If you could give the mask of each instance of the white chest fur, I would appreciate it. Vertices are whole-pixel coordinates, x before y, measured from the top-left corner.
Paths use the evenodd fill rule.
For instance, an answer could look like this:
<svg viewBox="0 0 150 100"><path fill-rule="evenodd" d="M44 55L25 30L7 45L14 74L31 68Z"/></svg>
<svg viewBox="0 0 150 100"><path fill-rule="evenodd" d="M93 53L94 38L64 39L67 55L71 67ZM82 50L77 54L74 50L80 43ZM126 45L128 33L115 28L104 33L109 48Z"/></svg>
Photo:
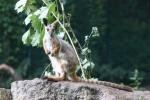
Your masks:
<svg viewBox="0 0 150 100"><path fill-rule="evenodd" d="M55 73L61 73L65 71L65 68L68 63L68 62L60 57L59 56L60 55L62 55L60 52L58 56L59 57L52 57L50 54L49 57L50 59L52 64L53 70Z"/></svg>
<svg viewBox="0 0 150 100"><path fill-rule="evenodd" d="M44 38L45 44L48 51L51 51L52 49L52 45L50 39L51 38L48 33L45 33Z"/></svg>
<svg viewBox="0 0 150 100"><path fill-rule="evenodd" d="M62 73L63 71L61 64L61 62L57 59L59 58L54 57L53 58L50 54L49 57L51 61L53 69L54 72L57 73Z"/></svg>

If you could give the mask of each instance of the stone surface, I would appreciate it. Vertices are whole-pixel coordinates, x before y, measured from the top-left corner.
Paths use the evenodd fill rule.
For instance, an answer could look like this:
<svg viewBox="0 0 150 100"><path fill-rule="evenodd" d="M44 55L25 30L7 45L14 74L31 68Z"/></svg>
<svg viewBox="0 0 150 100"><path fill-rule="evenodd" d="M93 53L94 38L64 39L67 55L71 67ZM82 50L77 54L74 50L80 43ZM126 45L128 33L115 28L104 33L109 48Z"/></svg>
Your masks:
<svg viewBox="0 0 150 100"><path fill-rule="evenodd" d="M0 100L12 100L10 90L8 89L0 88Z"/></svg>
<svg viewBox="0 0 150 100"><path fill-rule="evenodd" d="M119 90L114 88L108 87L101 85L92 84L77 82L71 82L65 81L55 82L39 79L38 78L31 80L17 81L12 83L11 87L11 91L13 99L14 100L150 100L150 92L148 91L139 91L129 92L121 90Z"/></svg>

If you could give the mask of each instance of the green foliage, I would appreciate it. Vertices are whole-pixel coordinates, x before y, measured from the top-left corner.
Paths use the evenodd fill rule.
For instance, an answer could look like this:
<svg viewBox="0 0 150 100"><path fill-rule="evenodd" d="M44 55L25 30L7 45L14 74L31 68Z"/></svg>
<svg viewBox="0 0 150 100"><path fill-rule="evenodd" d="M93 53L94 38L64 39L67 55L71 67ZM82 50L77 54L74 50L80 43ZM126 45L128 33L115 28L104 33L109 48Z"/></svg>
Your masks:
<svg viewBox="0 0 150 100"><path fill-rule="evenodd" d="M34 1L36 0L20 0L16 3L15 7L15 11L16 9L18 13L23 12L25 10L27 14L30 14L31 12L36 10L36 8L33 4L37 3Z"/></svg>
<svg viewBox="0 0 150 100"><path fill-rule="evenodd" d="M30 30L29 30L23 34L22 39L23 43L25 44L29 43L30 39L29 40L30 34Z"/></svg>
<svg viewBox="0 0 150 100"><path fill-rule="evenodd" d="M85 68L85 73L87 78L91 78L92 76L92 71L95 66L95 65L91 58L92 58L91 55L91 49L89 48L89 44L93 41L90 41L94 38L95 38L99 37L99 33L97 27L92 27L92 31L91 31L90 35L85 36L85 40L84 38L85 42L81 50L81 53L83 57L82 59L82 63L84 70Z"/></svg>
<svg viewBox="0 0 150 100"><path fill-rule="evenodd" d="M51 24L54 20L54 18L51 14L51 12L55 13L57 16L56 8L56 4L53 2L48 2L46 5L48 6L42 6L42 7L37 9L37 6L35 1L33 0L19 0L16 4L15 9L15 11L16 9L18 13L25 11L23 12L26 12L27 16L24 21L26 26L27 25L30 23L31 23L31 27L27 30L22 37L22 40L24 44L32 45L33 46L37 46L41 47L42 45L42 41L44 34L44 27L42 23L42 19L44 18L48 18L48 20Z"/></svg>
<svg viewBox="0 0 150 100"><path fill-rule="evenodd" d="M143 77L141 77L141 76L138 69L135 69L133 73L133 76L129 78L133 81L133 87L134 85L135 89L138 89L141 84L141 83L143 79Z"/></svg>

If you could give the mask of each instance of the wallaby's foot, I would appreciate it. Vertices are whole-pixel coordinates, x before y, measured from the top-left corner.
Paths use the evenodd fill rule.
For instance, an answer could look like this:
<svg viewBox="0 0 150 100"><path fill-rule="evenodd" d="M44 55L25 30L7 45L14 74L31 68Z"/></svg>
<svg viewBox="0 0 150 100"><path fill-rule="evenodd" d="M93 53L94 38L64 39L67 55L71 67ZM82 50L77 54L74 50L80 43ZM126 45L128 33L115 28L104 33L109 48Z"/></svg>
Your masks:
<svg viewBox="0 0 150 100"><path fill-rule="evenodd" d="M45 76L41 78L49 81L57 81L55 80L50 76Z"/></svg>
<svg viewBox="0 0 150 100"><path fill-rule="evenodd" d="M50 81L61 81L65 79L65 74L62 73L60 76L53 75L45 76L44 75L43 79L46 79Z"/></svg>

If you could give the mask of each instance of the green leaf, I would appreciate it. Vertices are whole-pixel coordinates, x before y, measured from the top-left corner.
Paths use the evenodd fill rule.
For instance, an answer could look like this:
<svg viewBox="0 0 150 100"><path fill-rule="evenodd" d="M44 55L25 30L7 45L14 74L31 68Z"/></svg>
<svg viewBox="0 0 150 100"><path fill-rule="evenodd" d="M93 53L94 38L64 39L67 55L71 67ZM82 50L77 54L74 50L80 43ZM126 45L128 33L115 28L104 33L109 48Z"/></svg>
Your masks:
<svg viewBox="0 0 150 100"><path fill-rule="evenodd" d="M60 32L56 35L60 38L63 39L65 35L65 32Z"/></svg>
<svg viewBox="0 0 150 100"><path fill-rule="evenodd" d="M33 5L31 4L29 5L27 5L25 9L27 14L28 14L32 13L38 9Z"/></svg>
<svg viewBox="0 0 150 100"><path fill-rule="evenodd" d="M48 7L42 7L36 11L35 10L34 15L38 16L41 21L43 18L48 18L48 20L50 23L55 20L54 19L54 18L51 13L52 12L54 12L55 14L56 10L56 5L55 4L51 2Z"/></svg>
<svg viewBox="0 0 150 100"><path fill-rule="evenodd" d="M83 41L88 42L89 38L90 37L86 35L85 38L85 40Z"/></svg>
<svg viewBox="0 0 150 100"><path fill-rule="evenodd" d="M92 33L91 31L92 37L99 37L100 35L97 27L92 27Z"/></svg>
<svg viewBox="0 0 150 100"><path fill-rule="evenodd" d="M48 12L48 8L47 7L44 7L40 8L40 14L39 19L47 18Z"/></svg>
<svg viewBox="0 0 150 100"><path fill-rule="evenodd" d="M82 49L82 54L85 55L88 49L88 47L86 47Z"/></svg>
<svg viewBox="0 0 150 100"><path fill-rule="evenodd" d="M30 31L29 29L28 31L23 34L22 39L23 44L28 44L29 43Z"/></svg>
<svg viewBox="0 0 150 100"><path fill-rule="evenodd" d="M84 66L82 67L86 69L90 67L91 68L92 68L96 65L92 62L87 62L87 63L83 65Z"/></svg>
<svg viewBox="0 0 150 100"><path fill-rule="evenodd" d="M42 24L40 20L39 18L38 20L38 16L33 14L30 18L31 20L32 26L34 29L34 30L39 32L40 34L41 30Z"/></svg>
<svg viewBox="0 0 150 100"><path fill-rule="evenodd" d="M35 23L38 20L38 23L37 24L40 22L40 20L42 20L42 19L47 17L48 9L47 7L42 7L33 13L29 14L24 21L25 22L25 25L28 25L31 22L32 19L32 23L34 23L34 26L35 26ZM39 19L41 19L39 20ZM35 21L34 20L35 20Z"/></svg>
<svg viewBox="0 0 150 100"><path fill-rule="evenodd" d="M82 62L83 65L87 63L89 61L85 58Z"/></svg>
<svg viewBox="0 0 150 100"><path fill-rule="evenodd" d="M40 42L39 47L42 47L43 43L43 39L45 32L45 28L43 26L42 29L40 36Z"/></svg>
<svg viewBox="0 0 150 100"><path fill-rule="evenodd" d="M32 43L31 41L32 46L38 46L40 43L40 35L36 30L36 33L32 35Z"/></svg>
<svg viewBox="0 0 150 100"><path fill-rule="evenodd" d="M31 37L30 35L31 40L30 43L32 46L42 46L42 40L44 35L43 28L44 30L43 24L42 24L40 19L39 18L40 10L37 10L37 11L32 14L31 14L28 16L27 17L25 21L25 23L26 25L30 23L31 21L32 27L34 29L34 33Z"/></svg>
<svg viewBox="0 0 150 100"><path fill-rule="evenodd" d="M83 54L81 55L86 55L91 53L91 51L88 47L84 47L86 48L83 48L81 53Z"/></svg>
<svg viewBox="0 0 150 100"><path fill-rule="evenodd" d="M55 3L52 3L49 5L47 17L48 18L48 22L52 23L55 19L53 15L51 14L52 12L56 15L57 15L56 12L56 7Z"/></svg>
<svg viewBox="0 0 150 100"><path fill-rule="evenodd" d="M16 3L15 7L15 11L16 9L18 13L22 12L25 8L26 3L27 5L27 0L20 0Z"/></svg>
<svg viewBox="0 0 150 100"><path fill-rule="evenodd" d="M34 27L35 32L32 38L32 43L31 41L32 46L41 46L43 37L44 35L44 28L43 23L42 25L40 18L39 20L38 16L34 15L32 16L31 17L31 21L33 29Z"/></svg>
<svg viewBox="0 0 150 100"><path fill-rule="evenodd" d="M35 0L20 0L16 3L15 7L15 11L16 9L18 13L19 13L25 10L27 14L29 14L37 9L35 6L36 5L32 5L36 3Z"/></svg>
<svg viewBox="0 0 150 100"><path fill-rule="evenodd" d="M49 6L49 11L54 12L56 12L56 4L55 3L51 3Z"/></svg>
<svg viewBox="0 0 150 100"><path fill-rule="evenodd" d="M27 25L31 22L31 18L29 18L33 15L31 14L30 14L25 18L24 23L25 21L25 25Z"/></svg>

